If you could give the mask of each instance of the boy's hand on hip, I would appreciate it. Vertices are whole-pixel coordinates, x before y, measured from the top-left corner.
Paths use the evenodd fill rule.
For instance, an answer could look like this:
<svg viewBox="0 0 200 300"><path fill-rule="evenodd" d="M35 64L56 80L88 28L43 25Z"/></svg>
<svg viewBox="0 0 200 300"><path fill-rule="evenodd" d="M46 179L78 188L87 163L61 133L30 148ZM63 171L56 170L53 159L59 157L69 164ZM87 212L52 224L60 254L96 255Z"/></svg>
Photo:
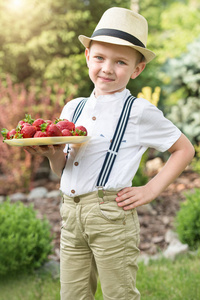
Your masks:
<svg viewBox="0 0 200 300"><path fill-rule="evenodd" d="M152 192L148 186L146 184L145 186L135 187L128 187L121 190L117 195L116 202L117 202L119 207L121 207L125 210L129 210L148 203L152 201L155 198Z"/></svg>

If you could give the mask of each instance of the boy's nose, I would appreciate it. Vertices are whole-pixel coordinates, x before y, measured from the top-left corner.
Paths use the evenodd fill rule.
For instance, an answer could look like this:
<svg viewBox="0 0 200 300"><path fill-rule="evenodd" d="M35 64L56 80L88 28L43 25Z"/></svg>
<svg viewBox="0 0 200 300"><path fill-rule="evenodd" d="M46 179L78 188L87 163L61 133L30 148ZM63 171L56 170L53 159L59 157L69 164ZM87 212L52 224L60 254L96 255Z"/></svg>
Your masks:
<svg viewBox="0 0 200 300"><path fill-rule="evenodd" d="M103 72L109 74L113 73L113 66L111 62L107 61L105 61L103 65L102 70Z"/></svg>

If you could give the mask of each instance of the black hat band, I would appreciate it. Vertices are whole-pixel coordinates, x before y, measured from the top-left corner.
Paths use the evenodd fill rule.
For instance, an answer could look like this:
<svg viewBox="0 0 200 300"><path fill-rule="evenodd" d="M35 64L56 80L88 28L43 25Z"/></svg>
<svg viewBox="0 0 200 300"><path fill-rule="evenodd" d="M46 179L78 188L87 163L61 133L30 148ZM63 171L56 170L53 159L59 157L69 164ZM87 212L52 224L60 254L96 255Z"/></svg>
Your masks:
<svg viewBox="0 0 200 300"><path fill-rule="evenodd" d="M138 39L134 36L130 34L123 31L113 29L109 29L103 28L105 29L100 29L95 31L92 35L91 38L98 36L102 36L102 35L106 36L110 36L122 39L127 41L133 44L134 45L139 46L145 48L145 45Z"/></svg>

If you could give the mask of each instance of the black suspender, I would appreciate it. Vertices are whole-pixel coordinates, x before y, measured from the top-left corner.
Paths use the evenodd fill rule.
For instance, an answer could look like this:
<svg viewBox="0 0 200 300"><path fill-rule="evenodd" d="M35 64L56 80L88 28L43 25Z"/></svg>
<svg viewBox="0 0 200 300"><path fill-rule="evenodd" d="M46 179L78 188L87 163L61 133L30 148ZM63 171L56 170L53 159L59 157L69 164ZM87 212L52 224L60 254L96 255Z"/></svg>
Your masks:
<svg viewBox="0 0 200 300"><path fill-rule="evenodd" d="M113 166L115 160L119 150L121 142L125 132L127 125L131 109L133 103L136 98L132 96L129 96L126 100L122 109L122 111L117 124L109 149L107 153L101 170L97 181L97 187L104 187L107 182Z"/></svg>
<svg viewBox="0 0 200 300"><path fill-rule="evenodd" d="M87 97L86 99L81 100L78 104L75 110L72 118L72 122L75 123L76 123L76 122L80 115L87 101Z"/></svg>
<svg viewBox="0 0 200 300"><path fill-rule="evenodd" d="M110 146L106 154L103 165L99 174L99 175L96 186L101 189L104 187L107 182L111 172L112 168L120 147L121 142L123 138L128 122L132 105L134 101L137 98L130 95L125 101L124 105L115 130ZM79 117L86 103L87 99L82 99L79 103L76 108L73 115L72 122L75 123Z"/></svg>

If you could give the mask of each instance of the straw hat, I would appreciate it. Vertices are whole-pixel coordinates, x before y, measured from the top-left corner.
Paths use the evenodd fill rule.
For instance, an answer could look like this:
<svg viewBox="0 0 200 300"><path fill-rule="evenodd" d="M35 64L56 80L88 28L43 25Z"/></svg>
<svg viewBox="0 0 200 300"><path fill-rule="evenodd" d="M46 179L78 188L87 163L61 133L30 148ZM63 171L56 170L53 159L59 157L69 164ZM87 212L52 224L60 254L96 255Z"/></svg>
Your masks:
<svg viewBox="0 0 200 300"><path fill-rule="evenodd" d="M109 9L104 13L90 38L80 34L79 38L80 42L87 48L92 40L131 47L135 49L141 53L145 57L146 63L150 62L156 55L151 51L146 48L147 39L148 33L148 26L147 22L145 18L139 14L124 8L114 7Z"/></svg>

